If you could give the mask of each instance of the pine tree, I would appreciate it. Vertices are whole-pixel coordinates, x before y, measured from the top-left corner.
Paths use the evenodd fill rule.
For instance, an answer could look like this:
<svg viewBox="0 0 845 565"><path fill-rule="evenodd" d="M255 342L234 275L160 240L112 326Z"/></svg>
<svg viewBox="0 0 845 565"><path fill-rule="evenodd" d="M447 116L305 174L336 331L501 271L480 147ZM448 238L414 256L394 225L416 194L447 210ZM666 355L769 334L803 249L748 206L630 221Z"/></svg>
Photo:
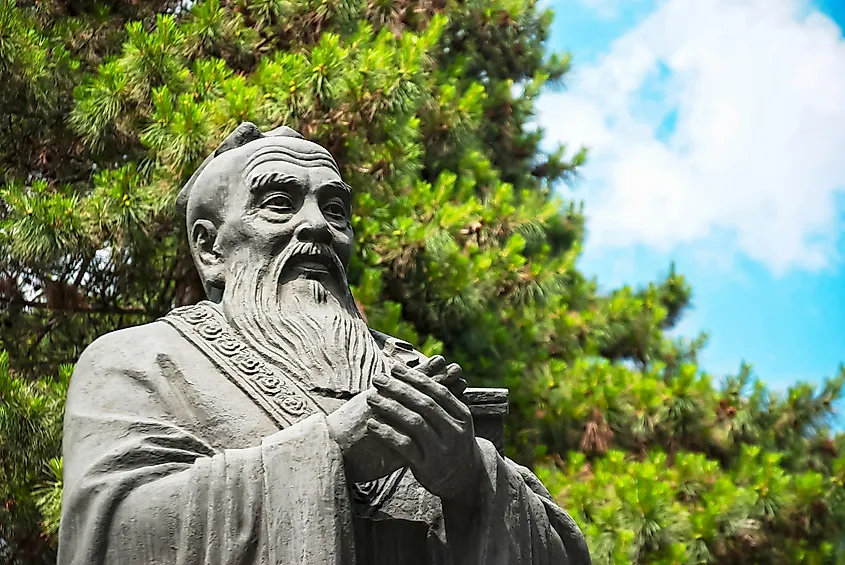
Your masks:
<svg viewBox="0 0 845 565"><path fill-rule="evenodd" d="M0 0L0 114L0 351L0 558L9 563L52 562L61 488L60 429L63 395L71 365L88 342L108 331L153 320L175 306L196 302L203 296L173 204L180 185L227 133L244 120L263 128L289 125L333 152L355 194L356 253L349 273L355 296L370 325L460 363L474 386L509 387L508 455L534 468L583 528L597 563L781 563L789 561L843 563L845 440L832 436L826 426L845 379L845 370L818 390L800 384L783 396L768 392L746 367L719 386L696 363L706 336L690 341L667 337L691 300L691 288L673 268L657 283L603 294L577 267L584 231L583 209L554 195L558 183L571 181L587 155L581 150L541 151L543 130L529 127L538 94L565 81L570 58L544 50L551 14L530 0L404 1L352 0L202 0L198 2L92 2L85 0Z"/></svg>

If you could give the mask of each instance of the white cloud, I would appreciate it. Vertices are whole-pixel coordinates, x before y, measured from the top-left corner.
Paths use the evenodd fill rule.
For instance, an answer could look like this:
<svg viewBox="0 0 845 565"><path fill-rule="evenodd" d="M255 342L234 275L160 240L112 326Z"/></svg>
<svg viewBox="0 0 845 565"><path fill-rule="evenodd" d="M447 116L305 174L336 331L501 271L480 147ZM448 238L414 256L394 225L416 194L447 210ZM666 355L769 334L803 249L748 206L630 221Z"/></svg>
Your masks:
<svg viewBox="0 0 845 565"><path fill-rule="evenodd" d="M777 275L793 268L818 269L838 263L837 245L845 229L837 215L835 197L845 193L845 40L835 23L800 0L666 0L639 25L619 38L596 64L575 70L569 81L569 91L544 95L539 104L539 120L549 139L592 148L578 193L587 201L589 237L587 243L592 249L625 247L638 243L667 253L683 245L733 255L739 253L765 264ZM677 111L676 127L669 137L659 135L661 121L671 111Z"/></svg>

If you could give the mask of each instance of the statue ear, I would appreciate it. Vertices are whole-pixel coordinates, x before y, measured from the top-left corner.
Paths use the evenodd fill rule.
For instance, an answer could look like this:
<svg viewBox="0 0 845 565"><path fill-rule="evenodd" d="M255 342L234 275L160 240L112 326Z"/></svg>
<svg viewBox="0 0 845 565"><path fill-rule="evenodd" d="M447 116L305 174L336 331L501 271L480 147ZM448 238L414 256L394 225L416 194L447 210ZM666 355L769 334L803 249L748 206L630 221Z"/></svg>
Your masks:
<svg viewBox="0 0 845 565"><path fill-rule="evenodd" d="M209 295L216 289L222 289L224 282L224 261L216 246L216 240L218 233L217 227L208 219L198 219L191 228L190 241L195 257L206 291Z"/></svg>

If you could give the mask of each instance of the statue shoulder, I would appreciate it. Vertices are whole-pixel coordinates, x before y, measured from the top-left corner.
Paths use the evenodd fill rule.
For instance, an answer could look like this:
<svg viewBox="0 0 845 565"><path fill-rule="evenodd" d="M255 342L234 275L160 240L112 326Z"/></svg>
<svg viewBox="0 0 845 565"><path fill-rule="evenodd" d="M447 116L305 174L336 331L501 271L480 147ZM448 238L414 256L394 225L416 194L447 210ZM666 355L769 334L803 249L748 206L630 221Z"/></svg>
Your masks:
<svg viewBox="0 0 845 565"><path fill-rule="evenodd" d="M117 367L123 365L128 367L135 366L142 366L149 362L154 362L158 355L171 352L184 343L178 333L170 325L158 320L150 323L116 330L105 334L96 339L84 349L77 363L77 372L82 368L95 366L99 367L108 366Z"/></svg>
<svg viewBox="0 0 845 565"><path fill-rule="evenodd" d="M151 391L156 388L160 372L159 363L162 355L172 355L183 342L173 328L162 322L157 321L151 323L109 332L98 338L85 348L75 365L69 384L67 403L69 413L79 414L99 410L103 403L124 406L126 399L133 398L132 391L143 390Z"/></svg>
<svg viewBox="0 0 845 565"><path fill-rule="evenodd" d="M214 323L213 317L214 308L206 301L193 305L183 306L175 308L160 318L152 322L113 331L103 335L90 344L83 353L83 357L92 355L109 356L119 351L123 357L156 359L159 355L173 353L183 348L193 349L174 324L175 321L180 321L187 326L193 327L202 326L204 322Z"/></svg>

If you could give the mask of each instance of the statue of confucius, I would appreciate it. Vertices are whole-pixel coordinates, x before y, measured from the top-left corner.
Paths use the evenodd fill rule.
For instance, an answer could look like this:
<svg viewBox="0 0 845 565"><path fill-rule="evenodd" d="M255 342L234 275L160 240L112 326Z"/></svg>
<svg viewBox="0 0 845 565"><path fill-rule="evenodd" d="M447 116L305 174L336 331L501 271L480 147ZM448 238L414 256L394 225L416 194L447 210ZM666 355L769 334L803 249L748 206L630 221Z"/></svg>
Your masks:
<svg viewBox="0 0 845 565"><path fill-rule="evenodd" d="M64 434L64 493L58 561L60 565L271 565L455 565L532 564L587 565L591 562L581 532L532 473L503 457L491 442L476 436L471 411L462 399L466 385L458 365L419 354L407 343L369 329L356 308L346 278L352 248L351 193L330 153L285 126L266 134L247 122L238 127L199 168L177 198L186 219L191 250L209 300L176 309L159 321L107 334L90 345L80 358L70 384Z"/></svg>

